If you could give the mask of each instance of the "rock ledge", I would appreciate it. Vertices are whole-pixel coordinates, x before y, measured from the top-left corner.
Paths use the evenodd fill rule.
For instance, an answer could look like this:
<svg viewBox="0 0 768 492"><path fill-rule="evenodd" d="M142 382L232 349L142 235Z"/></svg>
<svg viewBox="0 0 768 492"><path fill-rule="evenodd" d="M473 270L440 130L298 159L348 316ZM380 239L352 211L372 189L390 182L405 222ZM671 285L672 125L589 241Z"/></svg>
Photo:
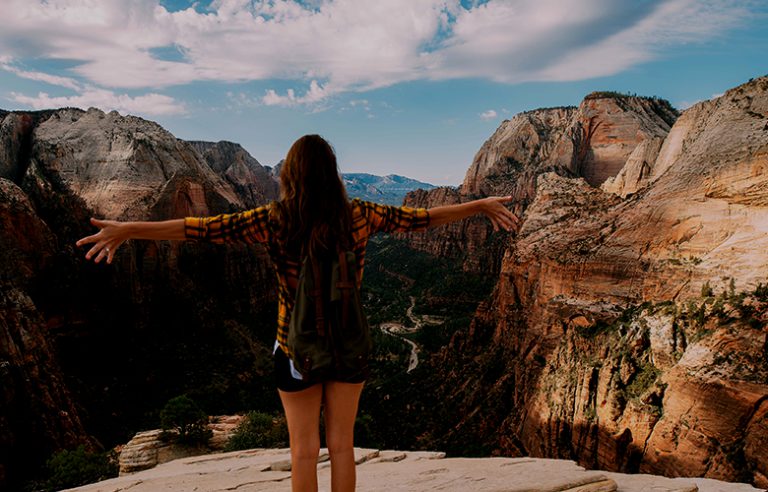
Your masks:
<svg viewBox="0 0 768 492"><path fill-rule="evenodd" d="M535 458L445 458L444 453L429 452L382 451L371 449L356 449L359 491L496 491L607 492L613 491L642 492L648 491L659 492L751 492L759 490L748 485L727 483L708 479L688 478L668 478L649 475L630 475L598 471L588 471L571 461ZM129 489L133 492L168 491L187 491L208 492L234 490L241 492L268 491L290 491L289 449L254 449L179 459L140 472L69 490L81 492L115 492ZM327 490L330 482L330 469L326 452L322 449L318 467L320 490Z"/></svg>

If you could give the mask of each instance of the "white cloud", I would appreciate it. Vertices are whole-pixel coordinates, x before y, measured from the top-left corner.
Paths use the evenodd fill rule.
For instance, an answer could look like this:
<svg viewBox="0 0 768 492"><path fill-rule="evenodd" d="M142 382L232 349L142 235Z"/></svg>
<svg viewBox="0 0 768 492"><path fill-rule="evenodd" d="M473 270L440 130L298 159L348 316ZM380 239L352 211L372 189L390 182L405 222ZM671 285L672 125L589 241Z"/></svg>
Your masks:
<svg viewBox="0 0 768 492"><path fill-rule="evenodd" d="M581 0L565 7L563 0L532 0L475 2L464 8L458 0L316 0L302 3L292 0L216 0L202 13L192 8L170 13L157 0L1 0L0 10L3 26L0 35L0 62L26 58L74 60L76 64L65 74L43 76L38 72L20 71L17 75L74 89L77 77L102 88L153 89L202 81L233 82L276 79L292 81L296 87L281 94L271 88L260 98L263 105L312 106L343 92L361 92L406 81L473 77L503 82L577 80L614 74L655 57L673 45L710 39L744 19L748 13L749 0L651 0L644 2L616 2L612 0ZM178 56L157 55L170 46Z"/></svg>
<svg viewBox="0 0 768 492"><path fill-rule="evenodd" d="M497 118L498 115L496 111L492 109L491 109L484 112L479 115L482 120L487 121Z"/></svg>
<svg viewBox="0 0 768 492"><path fill-rule="evenodd" d="M75 79L53 75L42 72L30 71L26 71L18 68L0 59L0 68L16 75L19 77L43 82L77 91L81 90L81 86Z"/></svg>
<svg viewBox="0 0 768 492"><path fill-rule="evenodd" d="M331 95L332 91L326 86L321 86L316 80L312 80L309 88L303 96L296 96L294 89L288 89L285 96L278 95L275 90L269 89L262 98L262 102L267 106L278 105L288 106L314 104L321 102Z"/></svg>
<svg viewBox="0 0 768 492"><path fill-rule="evenodd" d="M229 107L232 109L239 109L243 107L250 108L254 108L262 105L261 98L255 98L250 95L243 92L239 92L235 93L230 91L226 93L227 97L232 104Z"/></svg>
<svg viewBox="0 0 768 492"><path fill-rule="evenodd" d="M153 115L160 115L181 114L185 112L184 106L169 96L153 93L133 97L123 94L116 94L109 90L89 88L82 93L74 96L68 96L56 97L40 91L35 97L12 92L11 99L19 103L30 106L34 109L44 109L64 107L77 107L83 109L94 107L107 111L115 110L122 113Z"/></svg>
<svg viewBox="0 0 768 492"><path fill-rule="evenodd" d="M432 74L432 78L482 77L501 82L513 83L528 81L573 81L616 74L632 66L655 58L663 48L680 43L703 41L732 27L749 13L739 6L746 2L735 0L658 0L635 4L605 0L581 0L577 7L565 9L561 0L531 0L518 2L489 2L473 9L460 11L454 26L453 35L444 50L434 55L439 61Z"/></svg>

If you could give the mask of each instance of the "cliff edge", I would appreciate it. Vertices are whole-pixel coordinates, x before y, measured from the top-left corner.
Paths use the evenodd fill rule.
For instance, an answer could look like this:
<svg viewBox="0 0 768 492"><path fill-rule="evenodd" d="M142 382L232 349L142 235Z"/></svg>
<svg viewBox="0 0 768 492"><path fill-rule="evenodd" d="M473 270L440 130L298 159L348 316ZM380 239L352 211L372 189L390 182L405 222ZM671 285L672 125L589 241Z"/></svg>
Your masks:
<svg viewBox="0 0 768 492"><path fill-rule="evenodd" d="M356 449L358 491L470 491L477 492L488 491L609 492L613 491L632 492L751 492L759 490L748 485L720 482L715 480L687 478L667 478L649 475L629 475L596 471L588 471L571 461L529 458L445 458L444 453L427 452L382 451L371 449ZM133 492L168 491L187 491L208 492L233 490L253 492L258 491L290 491L289 449L254 449L180 459L169 462L152 469L69 490L69 492L115 492L129 489ZM330 482L330 468L327 454L321 451L318 467L318 483L322 491Z"/></svg>

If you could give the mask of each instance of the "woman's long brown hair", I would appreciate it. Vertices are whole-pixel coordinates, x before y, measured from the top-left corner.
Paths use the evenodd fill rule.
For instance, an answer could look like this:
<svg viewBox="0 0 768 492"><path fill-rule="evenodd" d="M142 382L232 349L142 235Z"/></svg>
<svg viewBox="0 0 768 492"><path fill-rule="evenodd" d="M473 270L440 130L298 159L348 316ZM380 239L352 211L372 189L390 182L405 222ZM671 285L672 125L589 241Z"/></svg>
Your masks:
<svg viewBox="0 0 768 492"><path fill-rule="evenodd" d="M325 252L335 252L337 245L348 250L352 247L351 228L351 210L345 188L339 173L335 154L329 143L318 135L305 135L297 140L288 151L280 172L281 196L272 209L273 216L279 226L279 235L285 243L287 250L296 254L304 252L313 256L318 256Z"/></svg>

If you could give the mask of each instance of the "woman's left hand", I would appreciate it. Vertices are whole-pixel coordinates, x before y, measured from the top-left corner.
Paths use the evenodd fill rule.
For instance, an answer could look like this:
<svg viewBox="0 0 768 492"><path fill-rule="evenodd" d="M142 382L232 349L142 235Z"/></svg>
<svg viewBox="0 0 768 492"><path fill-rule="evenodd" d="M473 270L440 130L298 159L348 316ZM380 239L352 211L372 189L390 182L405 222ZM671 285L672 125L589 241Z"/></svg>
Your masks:
<svg viewBox="0 0 768 492"><path fill-rule="evenodd" d="M105 257L110 265L117 250L129 237L124 228L124 224L118 221L106 220L102 220L91 218L91 224L100 229L98 233L82 238L75 243L78 247L86 244L95 243L85 255L86 260L94 259L94 263L100 263Z"/></svg>
<svg viewBox="0 0 768 492"><path fill-rule="evenodd" d="M516 233L519 229L521 224L519 217L507 208L504 204L514 201L512 196L506 196L504 197L489 197L482 199L482 213L486 215L492 223L495 231L504 230L514 230Z"/></svg>

